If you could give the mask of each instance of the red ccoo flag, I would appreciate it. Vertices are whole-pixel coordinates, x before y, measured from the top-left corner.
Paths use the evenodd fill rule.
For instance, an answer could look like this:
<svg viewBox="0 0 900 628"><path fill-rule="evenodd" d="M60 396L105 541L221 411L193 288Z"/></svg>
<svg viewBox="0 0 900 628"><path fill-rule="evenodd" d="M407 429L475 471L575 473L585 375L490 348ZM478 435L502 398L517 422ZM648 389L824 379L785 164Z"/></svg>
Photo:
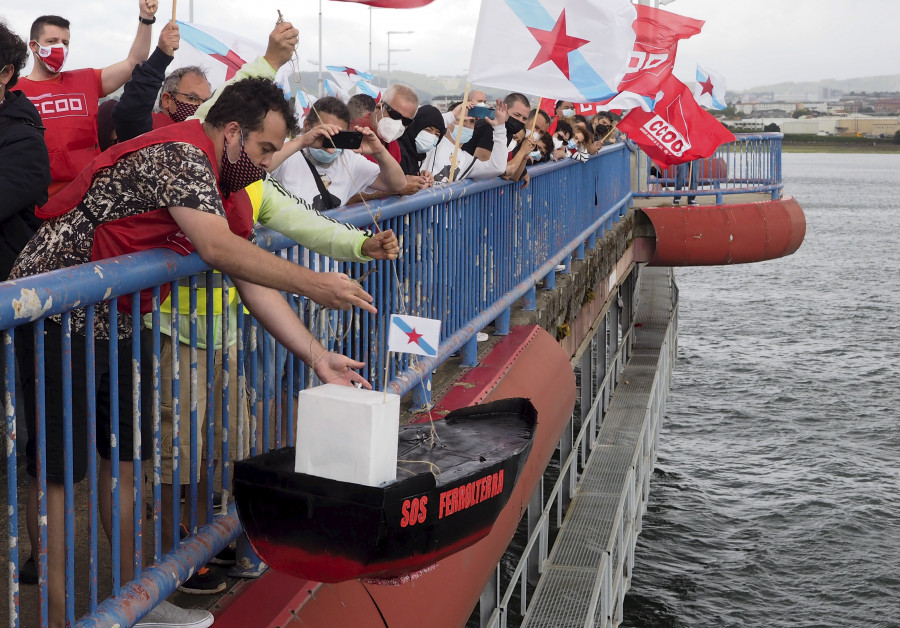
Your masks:
<svg viewBox="0 0 900 628"><path fill-rule="evenodd" d="M636 37L625 76L618 84L619 95L613 98L606 108L630 108L638 105L647 111L652 109L656 95L671 74L673 69L679 41L694 36L700 32L704 22L660 9L642 5L635 5L637 16L633 23L633 27Z"/></svg>
<svg viewBox="0 0 900 628"><path fill-rule="evenodd" d="M362 4L378 8L389 8L408 9L422 7L432 2L434 0L337 0L335 1L352 2Z"/></svg>
<svg viewBox="0 0 900 628"><path fill-rule="evenodd" d="M619 122L618 128L643 149L652 160L662 167L711 156L721 144L735 140L734 135L716 119L697 104L693 97L690 89L671 75L662 86L663 94L652 113L635 108Z"/></svg>

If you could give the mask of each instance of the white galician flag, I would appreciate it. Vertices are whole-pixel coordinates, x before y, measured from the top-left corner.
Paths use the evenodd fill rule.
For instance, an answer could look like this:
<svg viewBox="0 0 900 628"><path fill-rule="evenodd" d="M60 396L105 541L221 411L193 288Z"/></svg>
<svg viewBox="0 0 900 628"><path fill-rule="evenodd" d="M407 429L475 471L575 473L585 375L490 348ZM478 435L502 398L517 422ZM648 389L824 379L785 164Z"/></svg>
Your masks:
<svg viewBox="0 0 900 628"><path fill-rule="evenodd" d="M726 95L726 82L723 76L711 70L705 69L698 64L696 74L696 84L694 85L693 94L696 101L699 105L711 109L721 110L727 107L725 95Z"/></svg>
<svg viewBox="0 0 900 628"><path fill-rule="evenodd" d="M265 53L265 48L257 42L236 34L213 27L177 21L180 35L180 44L168 71L187 66L196 65L205 69L208 80L214 90L221 86L235 74L246 62L254 60Z"/></svg>
<svg viewBox="0 0 900 628"><path fill-rule="evenodd" d="M470 64L469 81L476 84L576 102L593 102L608 99L616 94L619 83L626 73L635 41L633 25L637 12L630 0L483 0Z"/></svg>
<svg viewBox="0 0 900 628"><path fill-rule="evenodd" d="M390 320L388 343L388 351L402 353L411 353L433 357L437 355L440 339L441 320L431 319L412 316L392 314Z"/></svg>

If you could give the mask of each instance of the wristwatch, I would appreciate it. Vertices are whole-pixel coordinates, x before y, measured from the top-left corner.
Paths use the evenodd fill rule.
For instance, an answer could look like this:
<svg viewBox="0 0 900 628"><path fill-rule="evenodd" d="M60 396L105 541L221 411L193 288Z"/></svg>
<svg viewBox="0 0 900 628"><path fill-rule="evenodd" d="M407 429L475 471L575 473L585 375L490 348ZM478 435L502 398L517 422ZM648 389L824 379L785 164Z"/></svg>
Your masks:
<svg viewBox="0 0 900 628"><path fill-rule="evenodd" d="M155 14L152 18L148 19L143 17L139 15L139 22L146 25L151 25L155 23L156 19Z"/></svg>

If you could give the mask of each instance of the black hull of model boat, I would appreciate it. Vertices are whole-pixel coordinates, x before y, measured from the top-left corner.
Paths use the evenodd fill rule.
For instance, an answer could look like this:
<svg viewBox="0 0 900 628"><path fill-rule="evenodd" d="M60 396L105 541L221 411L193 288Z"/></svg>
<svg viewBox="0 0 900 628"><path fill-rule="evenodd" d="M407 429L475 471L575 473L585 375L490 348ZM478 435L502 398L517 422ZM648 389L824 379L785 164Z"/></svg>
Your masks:
<svg viewBox="0 0 900 628"><path fill-rule="evenodd" d="M459 410L434 423L441 445L430 446L431 423L401 428L397 481L382 487L368 487L294 472L294 448L285 448L236 463L234 489L240 520L256 552L273 569L319 582L335 582L364 577L392 578L422 569L486 536L508 500L530 451L537 413L527 399L507 399ZM437 477L429 470L436 467L441 472Z"/></svg>

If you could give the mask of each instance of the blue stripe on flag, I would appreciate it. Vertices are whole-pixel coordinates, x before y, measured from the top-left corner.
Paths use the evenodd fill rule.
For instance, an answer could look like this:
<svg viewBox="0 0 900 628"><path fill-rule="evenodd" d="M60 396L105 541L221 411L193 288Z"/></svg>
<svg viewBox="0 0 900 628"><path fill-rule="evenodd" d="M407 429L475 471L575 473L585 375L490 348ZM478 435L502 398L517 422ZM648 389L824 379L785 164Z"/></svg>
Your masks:
<svg viewBox="0 0 900 628"><path fill-rule="evenodd" d="M570 82L584 97L586 102L604 100L617 94L594 69L578 50L569 53ZM551 31L555 25L556 21L538 0L505 0L507 4L527 27Z"/></svg>
<svg viewBox="0 0 900 628"><path fill-rule="evenodd" d="M375 89L368 83L364 81L357 82L357 87L364 93L374 98L378 95L378 91Z"/></svg>
<svg viewBox="0 0 900 628"><path fill-rule="evenodd" d="M404 321L398 317L394 317L393 322L399 329L405 333L409 333L414 330ZM425 350L428 355L433 356L437 354L437 351L426 342L423 338L418 338L417 343L421 348Z"/></svg>
<svg viewBox="0 0 900 628"><path fill-rule="evenodd" d="M229 47L209 34L202 31L186 23L180 21L176 21L179 27L180 37L192 46L207 54L212 54L227 55L230 50Z"/></svg>

